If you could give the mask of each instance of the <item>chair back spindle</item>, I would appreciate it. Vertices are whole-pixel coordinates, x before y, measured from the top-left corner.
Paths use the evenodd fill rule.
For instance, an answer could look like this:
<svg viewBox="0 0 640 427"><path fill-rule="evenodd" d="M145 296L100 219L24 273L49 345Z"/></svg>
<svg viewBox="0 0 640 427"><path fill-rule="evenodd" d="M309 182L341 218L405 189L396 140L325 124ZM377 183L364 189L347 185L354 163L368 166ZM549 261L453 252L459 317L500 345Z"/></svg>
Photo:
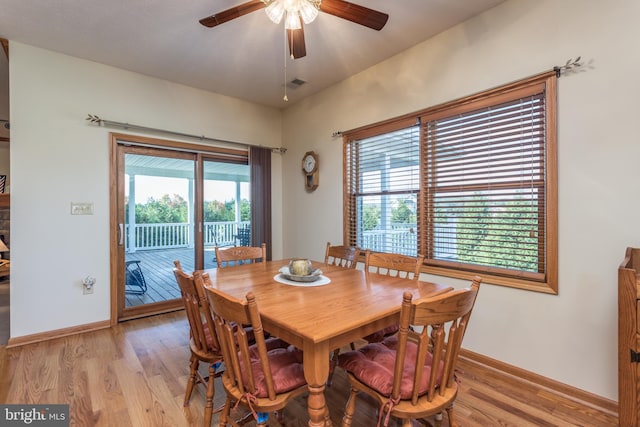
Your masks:
<svg viewBox="0 0 640 427"><path fill-rule="evenodd" d="M389 253L372 252L368 249L365 254L365 271L396 277L403 277L418 281L421 267L424 260L424 256L420 255L416 257L405 255Z"/></svg>
<svg viewBox="0 0 640 427"><path fill-rule="evenodd" d="M215 392L214 379L220 376L220 372L217 372L217 367L222 363L222 354L208 300L204 289L206 285L210 283L208 274L203 275L197 272L192 275L188 275L182 270L181 263L175 260L173 272L180 289L186 315L189 325L190 349L191 353L190 362L190 373L185 393L184 406L188 406L194 388L196 384L206 385L205 425L209 425L211 421L213 412L213 400ZM199 362L207 363L209 372L207 378L199 373Z"/></svg>
<svg viewBox="0 0 640 427"><path fill-rule="evenodd" d="M260 262L266 262L266 244L264 243L259 247L239 246L224 248L215 247L216 260L218 268L227 268L236 265Z"/></svg>
<svg viewBox="0 0 640 427"><path fill-rule="evenodd" d="M357 262L360 252L360 248L353 246L334 245L332 246L330 242L327 242L324 264L337 266L345 268L356 268Z"/></svg>
<svg viewBox="0 0 640 427"><path fill-rule="evenodd" d="M203 354L210 352L220 352L220 347L209 305L207 297L204 290L205 282L209 280L208 275L203 275L196 271L193 276L175 268L174 273L180 289L185 308L185 312L189 323L191 334L191 338L197 351Z"/></svg>
<svg viewBox="0 0 640 427"><path fill-rule="evenodd" d="M401 277L416 281L419 281L420 270L424 259L421 255L414 257L399 254L371 252L370 250L366 250L365 257L365 272L385 275L393 277ZM398 324L394 324L363 338L369 342L378 342L385 338L398 332Z"/></svg>
<svg viewBox="0 0 640 427"><path fill-rule="evenodd" d="M249 407L257 421L260 414L281 410L290 399L307 391L302 362L302 352L277 338L266 339L257 303L253 293L248 293L244 301L221 292L213 287L206 287L207 294L220 340L226 368L223 374L223 385L227 394L227 400L220 421L220 425L226 425L233 400ZM236 325L248 325L252 327L255 344L251 344L245 329Z"/></svg>
<svg viewBox="0 0 640 427"><path fill-rule="evenodd" d="M343 425L350 425L355 407L355 395L361 391L377 399L381 407L379 425L382 424L383 414L387 414L383 425L388 425L390 415L406 420L418 419L447 410L450 425L454 425L453 404L458 392L455 373L458 357L480 286L481 278L475 277L470 287L412 300L412 294L408 291L403 294L398 335L386 338L382 342L369 344L358 350L339 355L339 364L347 371L352 390L345 412ZM390 388L386 379L391 373Z"/></svg>

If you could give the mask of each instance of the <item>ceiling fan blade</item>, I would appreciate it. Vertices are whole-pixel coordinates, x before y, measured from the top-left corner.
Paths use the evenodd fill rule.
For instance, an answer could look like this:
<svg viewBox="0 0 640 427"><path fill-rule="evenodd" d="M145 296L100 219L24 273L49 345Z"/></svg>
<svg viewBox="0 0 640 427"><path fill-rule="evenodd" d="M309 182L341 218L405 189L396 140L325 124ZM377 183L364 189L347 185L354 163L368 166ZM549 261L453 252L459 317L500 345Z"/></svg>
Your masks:
<svg viewBox="0 0 640 427"><path fill-rule="evenodd" d="M294 59L298 59L306 56L306 50L304 34L304 30L301 23L301 28L296 30L287 30L287 37L289 48L290 56Z"/></svg>
<svg viewBox="0 0 640 427"><path fill-rule="evenodd" d="M202 19L199 22L203 25L210 28L232 20L265 7L265 3L261 0L253 0L210 16Z"/></svg>
<svg viewBox="0 0 640 427"><path fill-rule="evenodd" d="M324 12L350 21L379 31L384 27L390 15L342 0L323 0L320 4L320 10Z"/></svg>

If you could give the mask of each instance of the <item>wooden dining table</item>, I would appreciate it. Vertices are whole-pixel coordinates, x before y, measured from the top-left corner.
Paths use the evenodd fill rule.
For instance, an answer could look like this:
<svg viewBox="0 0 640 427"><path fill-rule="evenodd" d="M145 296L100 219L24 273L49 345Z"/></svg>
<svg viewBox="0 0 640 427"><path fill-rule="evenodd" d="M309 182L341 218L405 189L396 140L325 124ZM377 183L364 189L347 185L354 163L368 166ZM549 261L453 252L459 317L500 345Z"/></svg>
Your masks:
<svg viewBox="0 0 640 427"><path fill-rule="evenodd" d="M281 268L288 265L289 260L278 260L219 269L202 270L210 275L211 286L238 299L244 299L249 291L255 295L265 330L303 350L304 375L309 389L308 402L309 426L325 426L326 403L324 393L330 365L330 356L333 350L398 322L403 292L410 291L417 298L449 291L451 287L432 283L370 273L357 269L347 269L313 261L313 267L322 270L323 281L319 282L284 284L276 280ZM326 282L326 277L330 283L320 285L316 284Z"/></svg>

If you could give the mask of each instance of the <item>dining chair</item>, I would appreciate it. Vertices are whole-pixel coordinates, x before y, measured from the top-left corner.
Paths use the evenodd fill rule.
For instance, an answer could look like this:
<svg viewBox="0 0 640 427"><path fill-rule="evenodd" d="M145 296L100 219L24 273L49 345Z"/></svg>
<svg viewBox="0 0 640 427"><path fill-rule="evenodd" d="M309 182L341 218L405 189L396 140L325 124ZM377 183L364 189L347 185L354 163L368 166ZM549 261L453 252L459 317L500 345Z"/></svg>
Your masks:
<svg viewBox="0 0 640 427"><path fill-rule="evenodd" d="M388 426L391 417L401 418L403 427L413 426L412 420L419 420L432 415L440 416L443 410L447 412L450 427L456 425L453 410L453 404L458 392L456 373L457 359L482 280L475 276L470 287L412 301L412 294L408 291L404 292L400 315L400 329L397 335L387 338L381 342L368 344L357 350L344 353L339 356L339 365L346 370L351 389L345 410L342 426L351 426L358 392L363 392L379 402L378 426Z"/></svg>
<svg viewBox="0 0 640 427"><path fill-rule="evenodd" d="M258 262L266 262L266 244L264 243L259 247L243 246L239 246L224 248L215 247L216 260L218 268L224 268L236 265Z"/></svg>
<svg viewBox="0 0 640 427"><path fill-rule="evenodd" d="M355 246L334 245L332 246L330 242L327 242L324 262L328 265L332 265L347 268L356 268L358 258L361 250Z"/></svg>
<svg viewBox="0 0 640 427"><path fill-rule="evenodd" d="M365 271L371 273L408 278L417 282L419 279L420 270L425 256L419 255L416 257L398 254L388 253L372 252L367 249L365 255ZM376 342L380 341L386 337L395 334L399 328L397 324L387 327L363 338L368 342Z"/></svg>
<svg viewBox="0 0 640 427"><path fill-rule="evenodd" d="M337 266L351 269L355 269L360 252L360 248L356 246L333 245L329 242L327 242L324 263L327 265ZM337 359L341 349L339 348L333 350L330 361L330 368L327 382L327 386L331 385ZM351 341L350 346L352 350L355 350L355 343Z"/></svg>
<svg viewBox="0 0 640 427"><path fill-rule="evenodd" d="M416 257L392 253L373 252L367 249L365 253L365 271L392 276L404 277L413 280L418 280L424 256L420 255Z"/></svg>
<svg viewBox="0 0 640 427"><path fill-rule="evenodd" d="M282 410L290 400L307 391L307 384L304 377L302 352L294 347L277 338L266 340L257 303L253 293L248 293L244 301L225 294L213 287L208 287L207 292L222 349L223 357L225 361L225 370L222 376L222 383L227 395L225 405L220 417L219 427L238 424L230 417L231 406L241 405L249 409L258 426L266 426L269 413ZM234 328L236 324L252 325L256 344L251 345L244 330Z"/></svg>
<svg viewBox="0 0 640 427"><path fill-rule="evenodd" d="M198 273L192 275L186 274L182 269L179 261L174 261L175 268L173 269L174 275L179 286L189 325L190 335L190 373L185 393L184 406L188 406L195 384L204 385L206 390L205 394L206 398L204 420L204 425L209 426L213 415L213 400L215 391L214 384L214 379L221 376L220 368L223 359L220 345L204 288L204 277ZM200 362L208 364L208 376L204 377L200 374L199 369Z"/></svg>

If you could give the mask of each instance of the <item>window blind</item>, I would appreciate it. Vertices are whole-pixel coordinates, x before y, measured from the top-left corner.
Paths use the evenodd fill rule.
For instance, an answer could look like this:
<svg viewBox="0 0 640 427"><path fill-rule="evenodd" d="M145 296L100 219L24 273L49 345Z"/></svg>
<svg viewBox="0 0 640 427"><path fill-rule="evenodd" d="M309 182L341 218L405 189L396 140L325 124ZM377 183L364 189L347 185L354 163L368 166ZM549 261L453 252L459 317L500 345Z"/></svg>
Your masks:
<svg viewBox="0 0 640 427"><path fill-rule="evenodd" d="M460 267L499 274L513 275L514 271L531 279L544 279L546 230L545 201L545 96L543 90L536 93L477 109L467 104L461 113L452 108L449 115L447 111L440 111L435 119L427 115L423 117L423 154L426 165L423 184L426 218L426 237L424 243L427 263L438 266Z"/></svg>
<svg viewBox="0 0 640 427"><path fill-rule="evenodd" d="M344 243L378 251L424 256L423 272L433 274L466 279L479 273L485 281L495 284L549 293L557 293L558 266L557 261L557 109L557 74L549 71L396 118L344 132Z"/></svg>
<svg viewBox="0 0 640 427"><path fill-rule="evenodd" d="M375 251L417 255L417 204L420 180L420 129L418 124L382 134L349 141L345 147L345 171L347 191L346 218L350 218L347 232L349 244Z"/></svg>

